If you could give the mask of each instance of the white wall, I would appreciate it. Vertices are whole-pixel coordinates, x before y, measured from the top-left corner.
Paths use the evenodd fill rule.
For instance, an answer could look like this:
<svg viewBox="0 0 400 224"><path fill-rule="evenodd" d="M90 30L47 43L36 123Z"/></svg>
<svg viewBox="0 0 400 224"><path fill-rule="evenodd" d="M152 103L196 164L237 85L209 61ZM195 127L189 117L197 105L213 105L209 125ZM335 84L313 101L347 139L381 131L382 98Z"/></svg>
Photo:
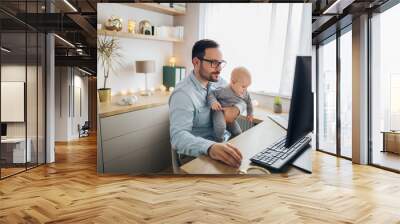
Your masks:
<svg viewBox="0 0 400 224"><path fill-rule="evenodd" d="M191 57L192 48L195 42L199 40L201 29L200 31L201 24L200 15L202 17L201 4L197 3L187 3L187 10L185 16L178 16L174 17L174 26L178 26L180 25L184 26L184 41L180 43L175 43L173 49L174 55L177 60L177 65L181 65L186 67L189 73L193 68ZM265 94L253 93L252 92L251 96L253 100L257 100L260 106L273 110L274 96ZM290 100L286 98L282 98L283 112L288 112L290 105Z"/></svg>
<svg viewBox="0 0 400 224"><path fill-rule="evenodd" d="M26 71L29 76L36 73L36 67L32 66L28 66L15 64L10 64L6 65L1 65L1 81L11 81L26 82ZM8 137L25 137L25 130L26 122L8 122L7 133ZM28 127L28 138L32 130L36 128L36 118L37 120L36 113L34 115L31 110L27 109L28 115L27 113ZM28 90L27 97L28 95L27 103L28 105L36 99L36 89L34 89L34 92L30 93ZM32 82L30 77L29 79L29 84L32 85L32 84L36 85L36 81ZM35 105L30 105L36 109L36 101L35 100ZM8 108L1 108L1 110L5 110ZM27 89L30 90L31 88Z"/></svg>
<svg viewBox="0 0 400 224"><path fill-rule="evenodd" d="M55 70L55 141L68 141L68 132L69 124L68 126L69 108L69 104L68 99L69 101L68 91L70 80L68 74L68 67L56 67Z"/></svg>
<svg viewBox="0 0 400 224"><path fill-rule="evenodd" d="M193 46L195 42L199 40L200 32L199 28L200 26L200 3L187 3L187 10L185 16L178 16L174 17L174 26L184 26L184 41L180 43L175 43L173 49L173 53L177 60L177 65L185 66L188 74L193 68L191 57L191 51Z"/></svg>
<svg viewBox="0 0 400 224"><path fill-rule="evenodd" d="M126 6L122 4L104 3L98 4L98 23L104 23L107 19L113 15L119 15L123 20L123 31L126 31L127 23L128 19L136 20L137 24L140 20L147 18L152 24L159 25L163 25L184 26L184 41L179 43L175 43L145 40L131 39L120 38L122 48L122 52L126 61L126 67L119 70L118 75L110 75L108 86L112 88L113 94L121 90L126 90L133 89L134 91L144 87L144 77L134 75L133 68L133 58L142 59L149 59L153 57L157 58L157 65L159 70L157 75L150 78L149 86L153 85L156 87L162 83L162 65L158 61L162 61L164 65L168 63L169 56L175 56L177 60L177 65L185 66L188 74L193 68L191 57L191 51L195 42L199 40L201 30L199 30L200 25L201 7L199 3L187 3L186 15L174 17L158 13ZM258 100L261 106L272 109L273 107L274 96L270 96L263 94L252 93L252 98ZM103 72L102 68L98 63L98 88L102 88L104 80L102 76ZM286 112L289 110L290 102L287 98L283 98L283 111ZM117 14L112 12L118 11Z"/></svg>
<svg viewBox="0 0 400 224"><path fill-rule="evenodd" d="M78 124L83 125L85 121L88 121L88 77L86 76L87 77L82 76L78 74L75 74L74 79L75 92L76 90L80 89L81 93L80 102L81 100L81 114L78 108L75 106L75 113L72 114L72 118L71 121L72 123L71 128L72 126L71 134L72 138L79 138L79 133L77 128ZM80 103L76 101L75 105L76 105ZM77 100L77 97L75 97L75 100ZM75 94L79 94L76 92L75 93Z"/></svg>
<svg viewBox="0 0 400 224"><path fill-rule="evenodd" d="M123 38L119 38L121 49L121 53L123 57L123 62L121 67L114 72L111 73L108 82L107 87L111 87L113 94L117 93L122 90L125 91L137 91L145 88L145 81L144 74L135 74L134 67L134 62L137 60L155 60L156 64L156 72L153 74L149 74L149 88L153 87L156 88L162 84L162 66L168 63L169 58L173 55L173 46L172 42L149 40ZM159 26L164 25L169 26L173 26L173 18L172 16L131 7L123 4L113 3L98 3L97 8L98 13L97 15L98 23L104 24L105 21L113 15L120 16L123 20L123 31L127 32L127 23L129 19L136 21L137 27L140 21L145 19L155 26ZM98 70L98 88L103 88L104 79L102 66L98 63L97 72Z"/></svg>
<svg viewBox="0 0 400 224"><path fill-rule="evenodd" d="M68 67L56 67L55 72L56 73L55 80L55 127L55 141L67 141L78 138L78 124L83 125L84 122L88 120L88 78L81 76L82 74L79 70L75 69L72 74L72 68ZM78 108L74 107L74 91L77 87L81 89L81 95L82 117L79 112Z"/></svg>
<svg viewBox="0 0 400 224"><path fill-rule="evenodd" d="M31 141L31 148L33 161L36 161L37 152L38 154L39 163L44 163L44 153L45 147L44 136L45 132L44 127L45 123L44 108L44 92L45 94L43 78L45 78L41 67L33 66L29 65L27 66L19 64L3 64L1 67L1 81L13 81L24 82L26 86L26 106L21 107L22 112L26 112L26 120L22 122L7 122L7 137L13 138L14 137L25 137L25 134ZM9 108L1 108L2 111L12 110ZM14 111L7 111L12 113ZM2 96L3 98L8 96Z"/></svg>

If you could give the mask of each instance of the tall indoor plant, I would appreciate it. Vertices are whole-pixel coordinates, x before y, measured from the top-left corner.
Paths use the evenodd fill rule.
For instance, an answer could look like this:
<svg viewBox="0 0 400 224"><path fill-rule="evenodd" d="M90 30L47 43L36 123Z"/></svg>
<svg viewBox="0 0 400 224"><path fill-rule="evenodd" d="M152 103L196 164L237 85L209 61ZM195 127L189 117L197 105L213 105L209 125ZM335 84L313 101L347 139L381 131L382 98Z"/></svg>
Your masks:
<svg viewBox="0 0 400 224"><path fill-rule="evenodd" d="M99 94L100 102L111 102L111 88L107 88L107 81L109 77L110 71L114 71L117 64L120 64L120 60L122 57L119 52L120 48L118 41L113 37L105 35L103 36L98 36L97 50L98 52L98 62L102 64L103 69L103 73L104 79L103 88L98 89Z"/></svg>

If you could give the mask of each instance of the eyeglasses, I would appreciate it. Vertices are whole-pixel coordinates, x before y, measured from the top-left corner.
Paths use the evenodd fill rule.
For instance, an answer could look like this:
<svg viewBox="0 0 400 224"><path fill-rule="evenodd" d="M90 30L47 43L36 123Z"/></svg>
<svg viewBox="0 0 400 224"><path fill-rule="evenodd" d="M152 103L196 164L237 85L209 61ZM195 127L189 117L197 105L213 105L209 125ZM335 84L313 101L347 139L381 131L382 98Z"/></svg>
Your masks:
<svg viewBox="0 0 400 224"><path fill-rule="evenodd" d="M211 60L203 58L198 58L202 61L205 61L209 63L210 63L210 64L212 68L216 68L221 67L221 68L226 67L224 66L228 63L226 61L222 60L221 61L215 60Z"/></svg>

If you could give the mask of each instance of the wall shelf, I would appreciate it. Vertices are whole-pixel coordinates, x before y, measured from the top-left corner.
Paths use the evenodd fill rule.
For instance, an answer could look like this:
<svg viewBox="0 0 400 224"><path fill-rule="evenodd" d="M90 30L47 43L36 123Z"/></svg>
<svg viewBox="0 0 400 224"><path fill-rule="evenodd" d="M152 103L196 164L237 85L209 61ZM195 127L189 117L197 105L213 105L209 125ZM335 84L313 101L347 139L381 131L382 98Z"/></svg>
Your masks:
<svg viewBox="0 0 400 224"><path fill-rule="evenodd" d="M120 32L114 31L102 30L98 30L97 33L99 35L104 35L117 37L135 39L153 40L160 41L179 42L183 41L181 39L171 38L157 37L157 36L138 34L133 34L128 32L118 31Z"/></svg>
<svg viewBox="0 0 400 224"><path fill-rule="evenodd" d="M179 10L161 5L156 3L130 3L126 5L128 5L132 7L139 8L147 10L161 13L169 15L176 16L185 15L185 11Z"/></svg>

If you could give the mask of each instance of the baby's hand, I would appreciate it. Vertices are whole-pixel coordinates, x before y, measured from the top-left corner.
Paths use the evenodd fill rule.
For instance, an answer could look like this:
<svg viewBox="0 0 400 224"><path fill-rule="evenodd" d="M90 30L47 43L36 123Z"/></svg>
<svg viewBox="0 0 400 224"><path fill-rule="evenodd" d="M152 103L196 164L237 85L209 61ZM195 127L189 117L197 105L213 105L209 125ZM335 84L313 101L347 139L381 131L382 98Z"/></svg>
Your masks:
<svg viewBox="0 0 400 224"><path fill-rule="evenodd" d="M212 103L211 107L213 110L217 110L218 111L222 110L222 107L219 102L215 102L213 103Z"/></svg>
<svg viewBox="0 0 400 224"><path fill-rule="evenodd" d="M247 115L247 121L252 122L253 122L253 118L254 119L253 115Z"/></svg>

